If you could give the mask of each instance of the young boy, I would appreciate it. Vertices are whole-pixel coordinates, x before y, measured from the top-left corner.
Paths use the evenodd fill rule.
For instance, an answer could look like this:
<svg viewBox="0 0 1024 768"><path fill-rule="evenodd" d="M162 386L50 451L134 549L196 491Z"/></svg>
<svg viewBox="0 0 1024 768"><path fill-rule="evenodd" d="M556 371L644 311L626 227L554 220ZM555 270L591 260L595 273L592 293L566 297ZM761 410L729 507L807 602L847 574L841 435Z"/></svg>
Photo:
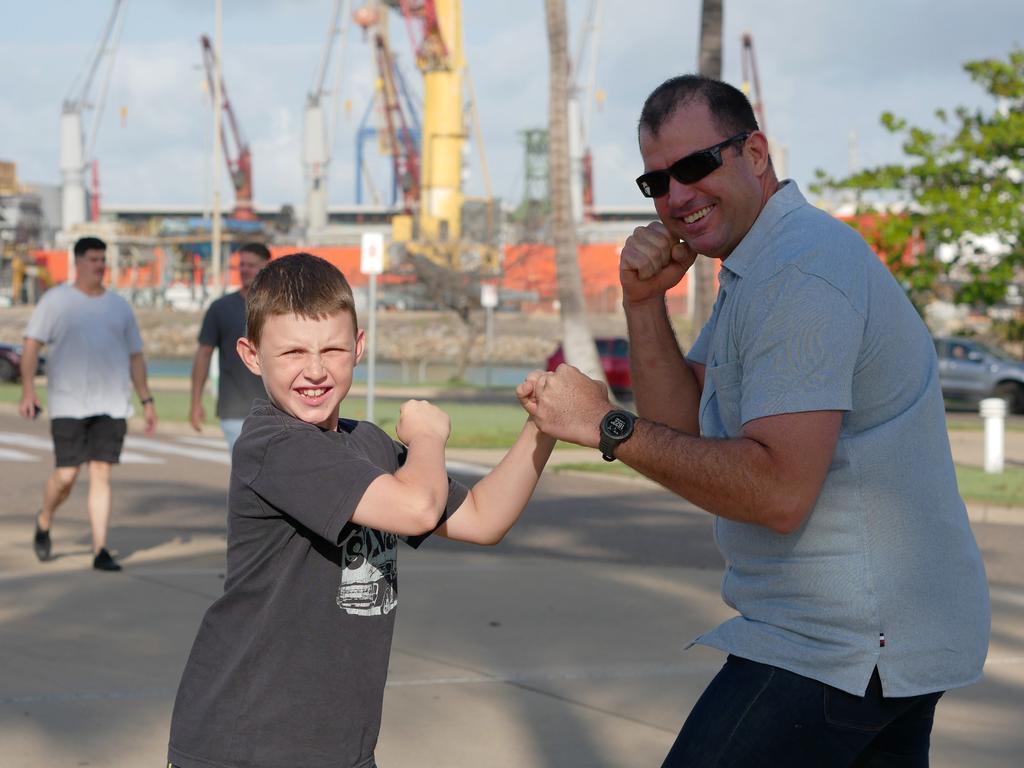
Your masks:
<svg viewBox="0 0 1024 768"><path fill-rule="evenodd" d="M399 536L415 547L432 531L453 540L496 544L521 515L555 443L529 421L502 462L470 490L446 476L444 449L450 430L448 415L424 400L404 403L396 430L403 447L371 423L338 418L340 404L348 392L366 340L357 325L351 289L342 274L326 261L302 252L271 262L254 281L247 301L247 337L238 340L238 352L247 367L262 378L271 402L255 402L234 449L229 492L227 570L223 594L206 612L183 674L172 717L168 760L179 768L315 766L373 768L397 600L396 542ZM525 382L516 395L527 397Z"/></svg>

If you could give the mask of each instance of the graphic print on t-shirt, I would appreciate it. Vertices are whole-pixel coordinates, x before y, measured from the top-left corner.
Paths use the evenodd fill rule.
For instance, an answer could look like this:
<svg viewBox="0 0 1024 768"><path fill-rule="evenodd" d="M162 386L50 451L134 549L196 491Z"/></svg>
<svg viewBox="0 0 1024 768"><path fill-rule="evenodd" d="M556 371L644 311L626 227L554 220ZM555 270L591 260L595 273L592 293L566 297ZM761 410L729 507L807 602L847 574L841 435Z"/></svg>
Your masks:
<svg viewBox="0 0 1024 768"><path fill-rule="evenodd" d="M397 606L397 569L396 564L397 538L395 534L355 525L351 534L342 546L343 554L343 565L340 584L336 600L338 606L346 613L365 616L386 615Z"/></svg>

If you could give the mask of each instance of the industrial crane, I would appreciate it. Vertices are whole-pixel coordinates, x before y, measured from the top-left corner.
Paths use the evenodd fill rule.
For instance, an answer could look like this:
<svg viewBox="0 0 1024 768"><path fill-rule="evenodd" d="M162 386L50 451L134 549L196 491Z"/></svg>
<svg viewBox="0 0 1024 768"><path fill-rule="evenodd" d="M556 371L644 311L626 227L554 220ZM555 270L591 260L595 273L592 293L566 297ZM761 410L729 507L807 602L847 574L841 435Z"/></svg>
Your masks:
<svg viewBox="0 0 1024 768"><path fill-rule="evenodd" d="M767 135L767 131L759 78L753 44L753 35L748 32L742 35L742 90L749 98L751 94L751 82L753 86L753 94L752 103L761 131Z"/></svg>
<svg viewBox="0 0 1024 768"><path fill-rule="evenodd" d="M589 0L575 57L571 63L572 69L570 81L568 108L571 180L570 185L573 217L578 223L593 217L593 174L592 157L589 146L589 134L591 110L596 94L596 73L601 7L601 0ZM586 64L586 81L582 78Z"/></svg>
<svg viewBox="0 0 1024 768"><path fill-rule="evenodd" d="M68 96L63 102L61 118L60 168L62 175L62 230L66 233L87 220L86 197L84 178L87 165L91 165L93 170L93 214L98 213L98 166L93 156L98 130L124 18L125 0L115 0L98 48L89 65L75 80ZM98 101L94 104L92 100L93 85L105 60L106 66ZM95 108L92 126L87 138L83 128L83 115L89 108Z"/></svg>
<svg viewBox="0 0 1024 768"><path fill-rule="evenodd" d="M497 268L498 250L493 244L466 238L463 225L464 196L462 188L463 157L467 136L464 108L464 83L466 66L462 40L461 0L388 0L387 5L401 12L411 37L417 65L424 77L424 100L421 145L418 152L412 142L413 133L399 102L397 83L393 76L393 63L383 34L374 35L379 77L382 82L383 112L393 146L396 167L403 193L403 212L393 218L392 233L395 246L407 255L425 257L438 264L458 270L480 266L487 270ZM386 23L374 11L374 5L357 10L356 21L365 28Z"/></svg>
<svg viewBox="0 0 1024 768"><path fill-rule="evenodd" d="M421 184L420 153L413 133L411 115L407 115L400 98L400 81L395 60L383 36L377 34L374 45L378 71L381 76L381 106L394 165L394 176L402 196L402 211L404 215L413 215L420 205Z"/></svg>
<svg viewBox="0 0 1024 768"><path fill-rule="evenodd" d="M418 121L397 65L397 60L390 46L387 30L387 19L376 2L362 7L355 13L355 20L368 34L372 28L372 43L377 76L377 87L372 103L378 103L384 130L381 142L385 152L391 156L394 180L401 195L399 222L412 221L419 211L421 192L421 154L417 139L419 131ZM411 234L411 222L407 228Z"/></svg>
<svg viewBox="0 0 1024 768"><path fill-rule="evenodd" d="M306 206L306 225L307 233L321 229L327 225L328 170L333 139L338 97L351 0L335 0L327 37L312 87L307 96L304 117L303 162L307 187ZM327 92L325 86L327 74L335 42L339 37L341 41L330 108L330 122L328 122L321 102Z"/></svg>
<svg viewBox="0 0 1024 768"><path fill-rule="evenodd" d="M234 151L228 151L227 133L221 124L221 138L229 173L235 192L235 207L231 217L241 220L252 221L257 219L252 202L252 164L250 148L243 136L228 97L223 78L221 78L221 90L223 102L223 112L227 116L234 144ZM211 98L214 92L214 73L216 69L216 55L212 44L208 36L202 35L200 39Z"/></svg>
<svg viewBox="0 0 1024 768"><path fill-rule="evenodd" d="M742 35L742 90L750 99L761 130L768 137L769 149L776 174L781 178L785 178L787 171L787 152L786 147L779 143L773 135L768 132L766 125L765 109L753 43L753 37L749 32Z"/></svg>
<svg viewBox="0 0 1024 768"><path fill-rule="evenodd" d="M392 177L391 204L396 206L401 192L403 212L411 212L418 206L419 194L419 145L421 133L418 110L396 59L387 44L387 39L384 35L381 44L385 53L383 58L390 62L389 89L392 93L390 106L384 105L385 77L377 77L377 85L360 122L357 134L356 181L356 204L363 203L364 170L365 166L364 146L367 142L376 140L384 153L392 157ZM400 137L389 132L383 110L388 110L392 116L391 125L405 125L407 129ZM373 198L379 202L369 175L365 175L366 186L370 187ZM371 123L370 117L377 114L384 125L379 129ZM400 95L396 104L393 91L395 84ZM417 168L414 174L405 173L405 169L411 167ZM398 109L402 114L395 120ZM374 47L378 50L378 44L375 40Z"/></svg>

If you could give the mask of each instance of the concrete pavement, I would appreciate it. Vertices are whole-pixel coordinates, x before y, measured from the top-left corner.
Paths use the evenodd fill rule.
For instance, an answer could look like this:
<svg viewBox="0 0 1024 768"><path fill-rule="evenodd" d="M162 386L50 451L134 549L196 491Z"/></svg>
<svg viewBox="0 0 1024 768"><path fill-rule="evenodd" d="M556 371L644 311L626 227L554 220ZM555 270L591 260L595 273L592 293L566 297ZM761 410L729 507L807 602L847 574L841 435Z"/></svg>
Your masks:
<svg viewBox="0 0 1024 768"><path fill-rule="evenodd" d="M731 614L719 598L721 566L711 540L710 518L645 481L554 473L547 476L524 519L500 546L486 550L440 541L400 553L402 594L377 758L383 768L606 768L658 766L687 712L722 662L721 654L702 647L682 652L685 642ZM112 542L126 565L121 575L91 571L83 487L77 487L54 527L56 560L40 565L30 550L31 514L48 462L0 465L0 767L162 766L173 694L199 620L222 586L225 465L166 450L164 464L133 463L117 468ZM937 712L932 765L938 768L1016 766L1024 744L1024 608L1024 527L976 521L975 528L989 567L994 613L992 645L983 683L947 694ZM953 432L952 442L959 461L980 463L980 433ZM495 453L452 450L450 456L466 474L495 460ZM23 429L43 438L45 423L16 422L0 413L0 430ZM559 450L554 462L593 460L593 451ZM1011 437L1010 460L1024 462L1024 441ZM171 429L158 439L181 445Z"/></svg>

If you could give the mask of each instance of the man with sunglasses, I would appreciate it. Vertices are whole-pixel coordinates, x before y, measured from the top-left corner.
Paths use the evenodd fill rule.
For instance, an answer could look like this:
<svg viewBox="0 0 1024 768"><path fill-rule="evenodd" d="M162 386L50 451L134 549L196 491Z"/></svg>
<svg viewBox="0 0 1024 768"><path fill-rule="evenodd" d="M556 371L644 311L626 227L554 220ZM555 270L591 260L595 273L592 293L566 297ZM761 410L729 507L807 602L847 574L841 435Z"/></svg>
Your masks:
<svg viewBox="0 0 1024 768"><path fill-rule="evenodd" d="M630 340L637 415L613 407L603 386L568 365L537 378L529 409L542 430L560 439L597 448L606 460L618 459L715 516L715 536L727 566L721 594L739 615L693 641L729 653L726 663L693 708L663 765L926 766L934 708L943 691L977 681L987 652L990 612L984 567L959 496L930 334L896 281L853 229L807 203L794 182L777 180L766 143L745 95L723 82L684 75L665 82L648 97L641 114L638 138L646 172L636 180L642 193L653 200L660 221L636 229L621 252L620 277ZM666 310L665 295L700 257L720 260L719 293L711 316L689 353L681 353Z"/></svg>

